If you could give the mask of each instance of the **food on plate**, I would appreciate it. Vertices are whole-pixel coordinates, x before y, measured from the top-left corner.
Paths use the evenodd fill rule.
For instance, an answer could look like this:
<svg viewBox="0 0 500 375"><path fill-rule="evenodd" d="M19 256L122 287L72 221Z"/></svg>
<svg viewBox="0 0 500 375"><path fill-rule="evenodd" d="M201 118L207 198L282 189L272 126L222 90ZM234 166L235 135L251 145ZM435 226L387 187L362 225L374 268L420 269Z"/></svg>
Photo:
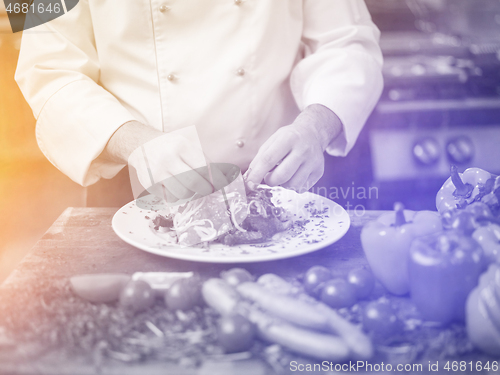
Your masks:
<svg viewBox="0 0 500 375"><path fill-rule="evenodd" d="M90 274L86 275L78 275L70 278L70 284L75 294L88 301L96 303L106 303L116 301L118 300L122 291L126 284L130 281L131 277L129 275L119 274Z"/></svg>
<svg viewBox="0 0 500 375"><path fill-rule="evenodd" d="M465 317L465 305L466 299L471 290L476 286L480 275L484 268L483 252L480 246L471 238L460 233L452 231L447 231L416 239L411 246L410 255L411 259L409 264L411 297L424 319L445 324L455 321L463 321Z"/></svg>
<svg viewBox="0 0 500 375"><path fill-rule="evenodd" d="M429 211L416 211L404 210L402 203L396 203L393 212L381 215L377 220L370 222L363 227L361 234L362 247L375 277L393 294L402 295L407 294L410 288L409 282L408 267L410 245L415 238L442 230L441 218L437 213Z"/></svg>
<svg viewBox="0 0 500 375"><path fill-rule="evenodd" d="M365 267L357 268L350 271L347 276L347 281L355 288L356 296L359 300L369 297L373 290L375 285L375 279L373 274L371 270Z"/></svg>
<svg viewBox="0 0 500 375"><path fill-rule="evenodd" d="M239 314L222 316L218 323L217 333L218 341L225 350L226 353L239 352L245 351L250 349L254 342L256 332L255 331L255 326L246 318Z"/></svg>
<svg viewBox="0 0 500 375"><path fill-rule="evenodd" d="M320 297L321 301L329 306L333 308L337 308L350 307L354 305L357 301L356 288L346 280L340 278L336 278L325 282L321 290Z"/></svg>
<svg viewBox="0 0 500 375"><path fill-rule="evenodd" d="M186 203L181 205L170 207L168 214L155 216L152 223L155 230L163 234L163 238L168 240L173 243L177 243L184 246L190 246L205 242L213 241L226 232L234 225L238 225L238 221L241 221L240 215L244 213L245 203L244 198L235 192L230 197L227 201L227 194L222 194L222 190L206 196ZM233 207L228 207L229 200ZM234 220L230 217L233 216Z"/></svg>
<svg viewBox="0 0 500 375"><path fill-rule="evenodd" d="M500 266L497 264L492 264L487 271L480 278L479 284L470 294L467 300L466 321L468 336L475 346L479 348L485 352L495 356L500 356Z"/></svg>
<svg viewBox="0 0 500 375"><path fill-rule="evenodd" d="M171 240L185 246L216 241L226 245L251 244L269 241L275 234L286 230L292 226L291 214L281 207L275 205L272 200L272 189L260 185L255 190L247 192L246 196L237 191L226 193L218 192L183 205L171 208L171 213L158 215L153 220L153 230L169 235Z"/></svg>
<svg viewBox="0 0 500 375"><path fill-rule="evenodd" d="M314 266L307 270L304 276L303 283L304 288L307 293L313 296L317 297L320 293L323 286L325 282L333 278L331 271L327 268L323 266Z"/></svg>
<svg viewBox="0 0 500 375"><path fill-rule="evenodd" d="M133 280L128 282L120 294L119 301L120 305L126 309L134 312L138 312L146 310L151 307L154 303L155 299L155 292L148 283L142 280Z"/></svg>
<svg viewBox="0 0 500 375"><path fill-rule="evenodd" d="M457 208L461 209L475 201L482 199L492 192L495 185L495 177L485 170L478 168L468 168L463 173L459 173L456 165L451 165L451 176L445 182L437 194L436 199L436 206L439 213L443 213L449 210ZM491 195L484 200L491 200Z"/></svg>
<svg viewBox="0 0 500 375"><path fill-rule="evenodd" d="M388 301L372 301L365 306L363 310L362 319L363 328L373 336L375 340L381 341L397 334L403 329L403 323L398 318L395 311Z"/></svg>

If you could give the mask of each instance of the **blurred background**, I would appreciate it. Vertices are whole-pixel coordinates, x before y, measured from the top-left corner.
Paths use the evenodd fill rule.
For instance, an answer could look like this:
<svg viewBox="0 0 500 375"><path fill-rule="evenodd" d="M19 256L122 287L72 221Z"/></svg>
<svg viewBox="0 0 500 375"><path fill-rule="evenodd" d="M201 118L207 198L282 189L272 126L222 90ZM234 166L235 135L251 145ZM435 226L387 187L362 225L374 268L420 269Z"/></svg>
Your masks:
<svg viewBox="0 0 500 375"><path fill-rule="evenodd" d="M394 201L401 201L410 209L435 209L435 194L449 175L450 164L456 164L460 171L472 166L483 168L500 175L500 0L365 0L374 21L382 31L381 44L384 56L384 92L354 149L346 159L328 159L328 169L320 183L322 188L334 193L343 188L337 201L343 204L371 209L391 209ZM362 194L370 189L371 193Z"/></svg>
<svg viewBox="0 0 500 375"><path fill-rule="evenodd" d="M368 209L391 209L394 200L402 201L410 209L434 209L435 194L448 175L451 163L463 170L471 166L481 167L500 175L500 0L365 0L375 22L382 31L381 44L385 59L384 73L385 89L378 104L350 155L341 159L328 157L325 174L313 191L337 201L346 207ZM3 3L0 4L0 283L67 206L85 206L85 190L68 179L45 159L36 145L34 119L13 78L19 50L21 33L12 34Z"/></svg>
<svg viewBox="0 0 500 375"><path fill-rule="evenodd" d="M71 181L48 162L38 148L35 137L35 121L30 108L26 103L14 79L22 33L13 34L5 10L3 1L0 1L0 283L5 278L61 213L68 206L82 206L84 202L84 189Z"/></svg>

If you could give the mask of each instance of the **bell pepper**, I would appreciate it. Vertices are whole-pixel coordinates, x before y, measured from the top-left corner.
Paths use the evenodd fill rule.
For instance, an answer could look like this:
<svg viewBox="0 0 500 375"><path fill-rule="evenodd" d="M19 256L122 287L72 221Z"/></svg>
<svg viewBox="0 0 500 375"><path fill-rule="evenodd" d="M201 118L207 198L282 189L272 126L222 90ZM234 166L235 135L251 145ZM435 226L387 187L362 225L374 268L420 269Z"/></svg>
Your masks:
<svg viewBox="0 0 500 375"><path fill-rule="evenodd" d="M377 220L370 222L363 227L361 234L361 240L364 252L375 276L385 287L390 292L397 295L403 295L409 292L409 281L408 266L410 245L415 238L443 230L440 217L436 212L428 211L417 212L404 209L402 203L395 203L394 211L380 216Z"/></svg>
<svg viewBox="0 0 500 375"><path fill-rule="evenodd" d="M500 224L491 224L489 225L480 227L473 232L472 236L479 244L482 248L484 252L485 256L489 262L496 262L500 263Z"/></svg>
<svg viewBox="0 0 500 375"><path fill-rule="evenodd" d="M491 173L479 168L470 168L465 170L464 173L458 173L457 167L453 165L451 167L451 175L446 181L438 192L436 198L436 206L439 213L443 213L454 208L464 208L469 204L475 201L476 197L480 196L484 189L487 183L492 177Z"/></svg>
<svg viewBox="0 0 500 375"><path fill-rule="evenodd" d="M480 278L479 285L469 294L466 305L466 326L468 337L475 346L487 353L494 356L500 356L500 266L497 264L492 264L489 268Z"/></svg>
<svg viewBox="0 0 500 375"><path fill-rule="evenodd" d="M494 220L494 217L488 205L482 202L473 202L464 209L455 208L447 211L442 214L443 226L444 228L461 232L462 234L470 236L477 229L482 226L489 224L489 220Z"/></svg>
<svg viewBox="0 0 500 375"><path fill-rule="evenodd" d="M500 217L500 176L494 177L492 176L485 185L482 194L481 198L481 202L485 203L490 209L494 216Z"/></svg>
<svg viewBox="0 0 500 375"><path fill-rule="evenodd" d="M458 232L452 231L445 231L415 240L411 246L409 270L410 278L410 290L411 298L424 319L439 322L444 325L454 321L463 321L465 317L465 307L466 299L471 290L477 285L478 279L484 267L482 250L475 240Z"/></svg>

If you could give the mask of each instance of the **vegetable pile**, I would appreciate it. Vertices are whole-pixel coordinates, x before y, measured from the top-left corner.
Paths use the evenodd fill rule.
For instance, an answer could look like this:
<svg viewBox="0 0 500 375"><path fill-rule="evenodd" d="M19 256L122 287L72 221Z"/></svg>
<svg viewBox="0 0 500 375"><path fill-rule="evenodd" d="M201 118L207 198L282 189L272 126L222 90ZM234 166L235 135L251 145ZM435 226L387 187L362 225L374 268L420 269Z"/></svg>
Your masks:
<svg viewBox="0 0 500 375"><path fill-rule="evenodd" d="M29 290L12 290L25 309L21 310L2 304L0 314L0 326L15 344L38 342L40 346L29 355L36 356L54 348L73 358L82 356L99 368L106 364L116 362L166 361L189 367L196 367L207 361L220 361L254 357L266 362L278 374L285 372L291 360L340 363L350 360L369 360L374 363L383 361L397 363L446 358L473 354L478 358L462 326L454 325L445 329L426 324L409 300L382 294L370 270L364 267L351 270L344 278L336 278L324 266L314 266L298 278L285 280L274 274L264 274L257 278L240 268L222 271L220 277L202 281L197 275L171 278L167 287L122 275L84 275L65 280L47 280ZM107 286L104 290L97 288L95 279ZM344 285L333 291L331 285ZM401 350L406 352L401 359Z"/></svg>
<svg viewBox="0 0 500 375"><path fill-rule="evenodd" d="M470 168L461 173L452 165L450 177L436 195L437 213L427 211L415 212L405 210L400 203L395 204L395 212L382 216L376 221L367 224L362 231L361 238L364 251L376 277L390 293L397 295L409 294L423 320L445 327L453 323L462 327L466 324L469 339L478 348L489 354L500 355L500 272L496 271L500 262L500 177L478 168ZM489 271L479 279L490 265Z"/></svg>
<svg viewBox="0 0 500 375"><path fill-rule="evenodd" d="M198 305L194 306L190 305L187 310L169 308L162 299L155 296L151 303L151 287L144 282L130 281L116 297L119 301L93 303L75 294L74 288L68 280L49 279L40 282L28 290L12 290L11 292L22 307L0 304L0 327L4 327L6 336L21 347L26 344L31 349L28 355L23 348L23 356L38 356L52 349L60 350L72 358L82 356L99 368L104 361L136 362L146 360L154 360L179 362L186 366L195 366L208 357L223 354L223 349L217 344L216 325L217 315L212 309ZM170 296L169 302L178 305L185 304L190 296L174 297ZM1 300L8 301L11 296L3 294ZM94 295L97 289L90 289ZM34 347L34 342L40 345Z"/></svg>
<svg viewBox="0 0 500 375"><path fill-rule="evenodd" d="M353 269L341 277L324 266L316 265L294 278L284 279L275 274L253 275L244 269L234 268L221 272L220 277L205 280L193 273L173 273L163 276L143 274L139 277L119 274L79 275L67 280L53 279L39 280L27 289L5 289L0 296L3 302L15 297L18 306L0 303L0 348L19 352L16 348L26 343L22 360L56 349L72 357L82 356L99 368L110 362L166 361L189 367L197 367L207 361L233 360L252 357L262 359L278 374L285 373L292 360L337 363L368 360L372 363L425 363L434 360L456 359L489 362L500 356L500 273L499 178L480 171L459 173L452 168L452 176L438 195L438 212L412 212L397 204L394 211L365 226L360 238L370 266ZM266 204L250 203L245 231L264 233L270 227L269 220L282 221L281 213L268 203L270 197L262 189L254 201ZM266 214L266 228L252 230L252 217L262 218ZM412 299L402 297L409 293Z"/></svg>

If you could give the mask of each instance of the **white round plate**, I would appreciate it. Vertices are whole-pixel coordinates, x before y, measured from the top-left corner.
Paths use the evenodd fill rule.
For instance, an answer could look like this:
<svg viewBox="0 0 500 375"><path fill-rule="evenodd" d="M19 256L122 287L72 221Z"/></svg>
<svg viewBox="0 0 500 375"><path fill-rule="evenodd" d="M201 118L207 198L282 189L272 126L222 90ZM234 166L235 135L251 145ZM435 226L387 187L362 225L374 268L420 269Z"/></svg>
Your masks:
<svg viewBox="0 0 500 375"><path fill-rule="evenodd" d="M288 230L274 236L272 241L260 244L248 244L229 246L217 243L213 243L204 247L185 247L169 243L157 232L152 227L152 220L166 208L153 196L146 197L147 203L142 202L139 207L134 200L117 211L112 220L112 228L119 237L127 243L147 252L167 257L198 262L221 263L235 263L268 261L292 257L312 252L326 247L342 238L349 228L350 224L350 218L346 211L338 204L326 198L310 193L299 194L283 188L273 188L273 203L288 210L293 214L294 225Z"/></svg>

